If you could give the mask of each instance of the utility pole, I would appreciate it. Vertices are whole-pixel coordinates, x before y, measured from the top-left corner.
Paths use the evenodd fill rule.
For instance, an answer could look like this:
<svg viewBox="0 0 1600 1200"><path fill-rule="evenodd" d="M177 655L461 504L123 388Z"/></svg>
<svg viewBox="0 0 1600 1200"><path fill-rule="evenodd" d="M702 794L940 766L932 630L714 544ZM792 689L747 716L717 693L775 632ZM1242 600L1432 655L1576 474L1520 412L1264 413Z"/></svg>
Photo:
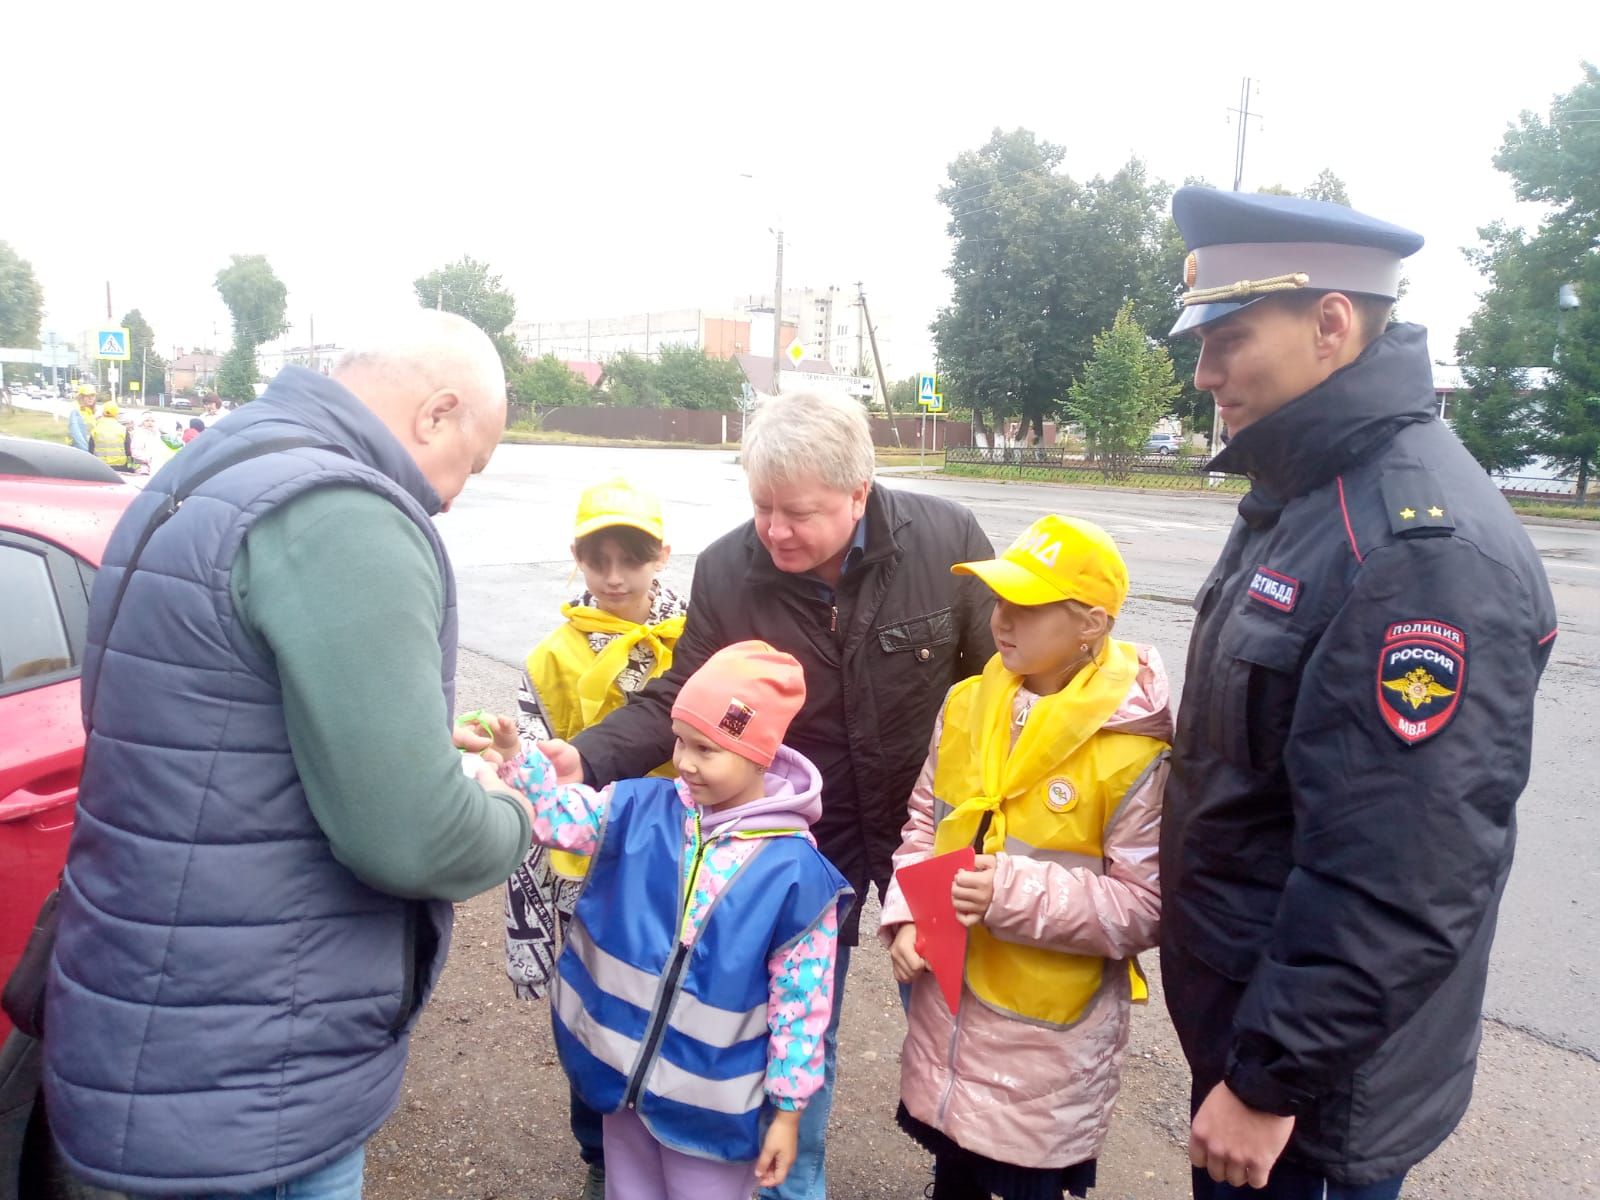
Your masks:
<svg viewBox="0 0 1600 1200"><path fill-rule="evenodd" d="M1234 177L1232 190L1236 192L1241 190L1249 122L1253 116L1259 119L1261 114L1251 112L1250 105L1252 78L1246 77L1242 80L1239 107L1228 110L1238 116ZM1212 457L1218 452L1220 428L1220 414L1213 397L1213 418L1209 449ZM1214 484L1217 478L1211 475L1210 480Z"/></svg>
<svg viewBox="0 0 1600 1200"><path fill-rule="evenodd" d="M781 390L781 370L783 262L784 234L781 229L772 230L776 238L776 263L773 314L774 323L772 361L772 395L777 396Z"/></svg>
<svg viewBox="0 0 1600 1200"><path fill-rule="evenodd" d="M889 418L897 449L902 445L897 423L893 412L887 384L876 339L875 328L870 321L870 314L865 297L864 291L858 283L858 299L867 328L886 414Z"/></svg>
<svg viewBox="0 0 1600 1200"><path fill-rule="evenodd" d="M1262 114L1250 112L1250 98L1252 85L1255 81L1248 77L1242 80L1239 108L1227 110L1239 116L1238 130L1236 140L1236 151L1233 190L1238 192L1241 188L1249 121L1254 115L1258 120Z"/></svg>
<svg viewBox="0 0 1600 1200"><path fill-rule="evenodd" d="M865 369L865 351L864 347L865 329L865 320L862 310L862 302L861 297L862 281L857 281L856 286L858 290L858 320L857 341L858 345L857 366L857 374L864 373Z"/></svg>

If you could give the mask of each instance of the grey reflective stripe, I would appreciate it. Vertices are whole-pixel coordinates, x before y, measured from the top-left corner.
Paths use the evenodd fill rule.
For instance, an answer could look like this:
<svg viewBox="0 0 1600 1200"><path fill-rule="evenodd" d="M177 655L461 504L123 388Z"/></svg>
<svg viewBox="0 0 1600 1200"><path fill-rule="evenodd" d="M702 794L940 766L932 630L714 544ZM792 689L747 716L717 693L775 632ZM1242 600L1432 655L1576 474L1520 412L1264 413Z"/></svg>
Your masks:
<svg viewBox="0 0 1600 1200"><path fill-rule="evenodd" d="M732 1116L742 1116L760 1108L764 1101L764 1070L724 1080L715 1080L694 1074L672 1063L663 1057L658 1057L647 1078L646 1091L662 1098Z"/></svg>
<svg viewBox="0 0 1600 1200"><path fill-rule="evenodd" d="M1129 802L1145 785L1153 773L1170 759L1170 750L1164 749L1152 759L1119 800L1115 808L1106 821L1106 829L1110 829L1123 812Z"/></svg>
<svg viewBox="0 0 1600 1200"><path fill-rule="evenodd" d="M553 990L553 1005L562 1023L593 1056L625 1077L631 1074L640 1051L639 1042L603 1025L586 1011L577 992L558 975Z"/></svg>
<svg viewBox="0 0 1600 1200"><path fill-rule="evenodd" d="M1055 863L1069 869L1080 868L1098 876L1104 873L1103 857L1076 853L1035 848L1015 837L1008 835L1005 842L1005 853Z"/></svg>
<svg viewBox="0 0 1600 1200"><path fill-rule="evenodd" d="M717 1048L726 1049L767 1031L767 1013L765 1001L743 1013L710 1005L685 991L680 993L669 1018L669 1026L680 1033Z"/></svg>
<svg viewBox="0 0 1600 1200"><path fill-rule="evenodd" d="M652 1010L656 1003L660 979L658 975L631 966L602 949L589 938L581 922L571 921L566 936L567 946L583 966L599 989L646 1011Z"/></svg>
<svg viewBox="0 0 1600 1200"><path fill-rule="evenodd" d="M942 822L950 813L954 811L953 807L935 795L933 803L933 819L935 826Z"/></svg>

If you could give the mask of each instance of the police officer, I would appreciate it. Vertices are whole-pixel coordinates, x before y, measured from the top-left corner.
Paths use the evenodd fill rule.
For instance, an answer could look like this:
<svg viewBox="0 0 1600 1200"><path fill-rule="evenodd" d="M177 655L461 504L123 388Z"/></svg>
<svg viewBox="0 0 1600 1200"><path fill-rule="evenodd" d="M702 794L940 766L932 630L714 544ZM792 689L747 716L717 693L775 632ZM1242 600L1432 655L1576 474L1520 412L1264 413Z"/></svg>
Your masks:
<svg viewBox="0 0 1600 1200"><path fill-rule="evenodd" d="M1335 204L1186 186L1174 195L1173 214L1191 252L1177 333L1200 338L1195 387L1212 392L1231 438L1212 466L1251 481L1221 557L1200 591L1162 829L1163 973L1168 1004L1193 1075L1191 1154L1196 1199L1238 1195L1393 1200L1407 1171L1442 1142L1465 1112L1472 1086L1487 962L1515 841L1514 806L1528 776L1535 689L1556 633L1555 606L1535 550L1501 495L1436 413L1424 329L1388 322L1404 258L1421 247L1421 236Z"/></svg>

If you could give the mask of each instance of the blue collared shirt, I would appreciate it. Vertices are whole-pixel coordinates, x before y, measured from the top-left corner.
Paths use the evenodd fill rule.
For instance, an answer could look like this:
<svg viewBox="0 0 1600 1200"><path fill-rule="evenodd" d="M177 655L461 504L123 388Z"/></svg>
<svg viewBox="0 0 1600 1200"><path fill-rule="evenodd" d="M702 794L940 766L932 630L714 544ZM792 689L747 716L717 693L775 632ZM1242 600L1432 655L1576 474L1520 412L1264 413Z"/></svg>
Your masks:
<svg viewBox="0 0 1600 1200"><path fill-rule="evenodd" d="M866 554L867 523L864 517L856 523L847 551L841 565L841 577L859 564ZM821 599L830 604L836 600L836 588L813 576L808 576L817 588Z"/></svg>

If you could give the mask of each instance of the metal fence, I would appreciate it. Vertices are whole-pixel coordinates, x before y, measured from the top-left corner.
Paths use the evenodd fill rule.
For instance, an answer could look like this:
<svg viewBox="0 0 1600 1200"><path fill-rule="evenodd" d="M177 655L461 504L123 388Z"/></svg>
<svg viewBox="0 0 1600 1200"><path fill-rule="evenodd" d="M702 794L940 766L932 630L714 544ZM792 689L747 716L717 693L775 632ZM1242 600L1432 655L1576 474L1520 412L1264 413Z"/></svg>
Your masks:
<svg viewBox="0 0 1600 1200"><path fill-rule="evenodd" d="M1578 493L1577 481L1573 479L1531 476L1495 475L1491 479L1508 499L1540 502L1544 503L1577 505L1583 502ZM1595 488L1592 482L1589 487L1589 499L1593 501Z"/></svg>
<svg viewBox="0 0 1600 1200"><path fill-rule="evenodd" d="M1120 485L1153 489L1247 491L1249 482L1237 476L1207 474L1205 456L1145 455L1131 460L1120 475L1065 445L1002 447L950 447L945 454L946 468L958 473L971 468L971 473L1041 481ZM1508 500L1571 505L1582 504L1575 479L1499 475L1492 478ZM1588 501L1596 500L1596 484L1590 483Z"/></svg>
<svg viewBox="0 0 1600 1200"><path fill-rule="evenodd" d="M983 474L1002 473L1008 477L1043 481L1110 484L1146 488L1179 490L1218 489L1243 492L1249 485L1237 476L1209 475L1204 470L1207 460L1204 456L1144 455L1125 461L1123 471L1115 472L1105 463L1089 459L1080 451L1061 445L1006 447L950 447L945 454L946 469L974 468Z"/></svg>

